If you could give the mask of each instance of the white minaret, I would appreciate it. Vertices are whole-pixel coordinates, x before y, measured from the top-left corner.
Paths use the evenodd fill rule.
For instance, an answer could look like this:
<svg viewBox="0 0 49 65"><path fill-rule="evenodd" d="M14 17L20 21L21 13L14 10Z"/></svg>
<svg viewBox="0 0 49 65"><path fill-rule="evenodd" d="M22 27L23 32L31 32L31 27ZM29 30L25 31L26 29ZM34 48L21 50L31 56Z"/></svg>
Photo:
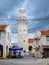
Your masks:
<svg viewBox="0 0 49 65"><path fill-rule="evenodd" d="M20 8L19 11L19 15L18 28L18 45L25 50L28 50L28 41L27 37L28 33L28 23L27 19L25 15L25 9L24 8Z"/></svg>

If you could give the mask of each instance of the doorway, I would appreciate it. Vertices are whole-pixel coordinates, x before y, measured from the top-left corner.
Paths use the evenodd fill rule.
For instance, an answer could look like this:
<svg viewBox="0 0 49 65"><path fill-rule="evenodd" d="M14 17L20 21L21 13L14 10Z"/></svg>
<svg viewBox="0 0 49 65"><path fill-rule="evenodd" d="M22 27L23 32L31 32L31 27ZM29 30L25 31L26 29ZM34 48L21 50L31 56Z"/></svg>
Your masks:
<svg viewBox="0 0 49 65"><path fill-rule="evenodd" d="M3 45L0 45L0 57L2 57L3 53Z"/></svg>
<svg viewBox="0 0 49 65"><path fill-rule="evenodd" d="M45 48L43 49L44 51L44 57L47 57L45 58L49 57L49 48Z"/></svg>

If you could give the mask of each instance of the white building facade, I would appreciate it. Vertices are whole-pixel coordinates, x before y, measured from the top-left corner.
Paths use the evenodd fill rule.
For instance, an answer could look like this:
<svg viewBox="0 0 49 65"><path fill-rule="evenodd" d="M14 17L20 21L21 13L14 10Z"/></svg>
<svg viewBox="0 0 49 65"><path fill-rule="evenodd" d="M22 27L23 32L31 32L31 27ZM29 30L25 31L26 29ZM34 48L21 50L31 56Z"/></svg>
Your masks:
<svg viewBox="0 0 49 65"><path fill-rule="evenodd" d="M37 32L36 30L35 36L36 44L35 48L38 49L38 54L37 54L40 58L42 54L43 55L45 56L43 57L49 57L49 30L38 30ZM36 49L36 51L37 51L37 50Z"/></svg>
<svg viewBox="0 0 49 65"><path fill-rule="evenodd" d="M0 25L0 57L6 58L6 56L7 56L9 52L9 48L11 45L11 34L10 25L2 25L4 24Z"/></svg>

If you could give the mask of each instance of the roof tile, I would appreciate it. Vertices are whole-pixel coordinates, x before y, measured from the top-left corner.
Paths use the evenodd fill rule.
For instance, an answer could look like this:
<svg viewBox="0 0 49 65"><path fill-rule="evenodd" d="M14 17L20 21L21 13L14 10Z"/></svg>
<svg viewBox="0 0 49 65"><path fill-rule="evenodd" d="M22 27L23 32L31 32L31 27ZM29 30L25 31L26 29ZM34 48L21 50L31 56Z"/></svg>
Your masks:
<svg viewBox="0 0 49 65"><path fill-rule="evenodd" d="M8 25L0 25L0 30L4 30Z"/></svg>

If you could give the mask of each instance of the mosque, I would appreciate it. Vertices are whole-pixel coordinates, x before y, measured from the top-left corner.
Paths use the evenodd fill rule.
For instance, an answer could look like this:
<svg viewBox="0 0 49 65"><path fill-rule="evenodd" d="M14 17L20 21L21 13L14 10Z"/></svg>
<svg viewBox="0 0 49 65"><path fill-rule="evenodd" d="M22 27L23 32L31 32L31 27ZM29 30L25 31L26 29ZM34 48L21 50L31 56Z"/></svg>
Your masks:
<svg viewBox="0 0 49 65"><path fill-rule="evenodd" d="M17 42L18 46L21 46L19 47L23 48L23 50L28 50L29 44L28 43L33 43L33 39L29 39L28 38L28 21L26 16L26 12L24 8L20 8L19 11L19 19L17 24L18 26L18 38L17 36L18 40L18 44ZM4 24L0 25L0 57L6 58L7 54L8 56L10 45L11 47L11 32L10 25L2 25ZM29 42L27 41L29 40Z"/></svg>

